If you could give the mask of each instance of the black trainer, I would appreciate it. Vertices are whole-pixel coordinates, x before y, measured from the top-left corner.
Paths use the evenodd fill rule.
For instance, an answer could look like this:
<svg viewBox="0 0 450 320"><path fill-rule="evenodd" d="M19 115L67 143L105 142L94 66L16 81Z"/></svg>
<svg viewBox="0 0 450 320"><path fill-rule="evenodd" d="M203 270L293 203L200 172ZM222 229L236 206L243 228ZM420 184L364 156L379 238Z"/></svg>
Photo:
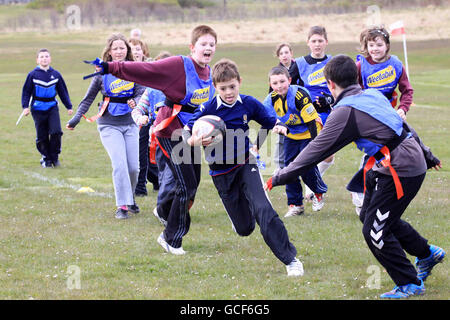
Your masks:
<svg viewBox="0 0 450 320"><path fill-rule="evenodd" d="M52 168L53 166L52 162L49 160L44 160L44 158L41 158L40 161L41 166L44 168Z"/></svg>
<svg viewBox="0 0 450 320"><path fill-rule="evenodd" d="M117 208L117 210L115 214L115 218L118 219L125 219L129 218L128 213L128 211L121 208Z"/></svg>
<svg viewBox="0 0 450 320"><path fill-rule="evenodd" d="M130 206L128 206L129 213L130 212L134 214L138 214L140 212L140 208L135 204L134 204Z"/></svg>

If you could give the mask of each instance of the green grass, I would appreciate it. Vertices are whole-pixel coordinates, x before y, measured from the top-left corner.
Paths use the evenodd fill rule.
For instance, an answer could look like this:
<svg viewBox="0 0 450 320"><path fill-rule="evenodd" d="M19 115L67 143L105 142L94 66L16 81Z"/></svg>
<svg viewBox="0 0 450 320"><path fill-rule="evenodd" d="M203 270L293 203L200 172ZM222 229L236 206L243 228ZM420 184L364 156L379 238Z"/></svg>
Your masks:
<svg viewBox="0 0 450 320"><path fill-rule="evenodd" d="M82 122L73 133L64 130L61 168L53 170L39 168L39 155L34 146L35 134L31 117L24 118L17 128L15 123L21 111L20 104L21 89L26 75L35 65L35 51L44 46L51 50L54 67L63 73L75 107L82 98L90 82L81 80L83 75L92 71L80 61L99 56L104 42L94 44L87 36L84 43L82 33L65 38L60 34L37 36L33 34L21 34L17 36L0 35L1 68L0 123L0 201L0 299L232 299L287 299L377 299L380 293L392 289L393 283L369 251L362 237L361 228L345 186L357 168L361 154L351 145L337 154L334 166L328 170L324 178L329 186L325 209L313 214L308 203L305 216L283 220L304 264L306 275L297 279L288 278L284 267L265 245L257 227L251 236L242 239L234 233L205 166L195 205L191 211L192 225L182 245L188 254L181 257L166 255L155 241L162 228L151 213L155 205L156 193L137 200L142 212L126 221L116 221L113 216L114 203L110 161L99 139L95 125ZM443 41L441 47L428 47L426 42L409 50L410 71L416 104L408 114L409 121L442 161L444 168L439 172L430 171L421 190L403 216L432 243L450 250L448 213L450 148L447 140L450 120L448 93L450 45ZM267 91L267 71L278 62L273 56L274 46L232 45L219 47L215 58L228 57L238 62L243 79L242 92L263 99ZM436 267L427 283L427 294L417 299L448 299L450 290L448 261ZM284 188L276 188L270 194L273 205L281 217L287 209ZM81 290L67 288L68 267L73 265L80 267ZM379 267L381 278L380 289L369 288L365 284L373 274L366 272L371 265ZM354 57L353 44L330 45L330 54L347 53ZM80 194L75 191L82 186L91 186L96 194ZM187 53L186 46L154 49L168 49L173 53ZM296 54L307 52L305 46L294 47ZM61 107L62 124L70 118ZM394 47L394 53L403 58L401 48Z"/></svg>

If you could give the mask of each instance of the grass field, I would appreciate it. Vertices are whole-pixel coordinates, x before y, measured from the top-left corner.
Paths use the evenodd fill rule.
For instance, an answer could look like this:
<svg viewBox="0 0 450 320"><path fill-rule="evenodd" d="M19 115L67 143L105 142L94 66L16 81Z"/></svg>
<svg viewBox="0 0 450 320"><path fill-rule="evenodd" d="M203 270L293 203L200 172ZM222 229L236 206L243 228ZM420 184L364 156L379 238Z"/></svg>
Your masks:
<svg viewBox="0 0 450 320"><path fill-rule="evenodd" d="M21 111L20 103L21 89L27 73L35 66L35 51L44 46L51 50L54 67L63 74L76 107L90 84L81 77L92 71L80 61L99 56L104 43L96 44L81 35L64 38L60 35L0 35L0 93L0 131L0 200L0 299L161 299L224 300L378 299L379 294L392 289L393 283L368 250L361 233L361 226L345 186L357 168L361 154L351 145L338 153L333 167L328 170L324 178L329 187L324 209L314 214L308 205L304 216L283 220L304 264L305 275L297 279L287 278L285 268L272 254L264 243L258 228L250 237L240 238L234 232L205 167L195 204L191 211L192 225L182 245L188 253L181 257L165 254L155 240L163 229L151 213L155 205L156 192L138 200L142 213L125 221L117 221L113 215L115 211L110 161L99 139L95 125L82 122L73 133L64 130L60 169L42 169L39 165L40 156L35 148L35 132L31 117L26 117L16 128L15 123ZM449 222L449 176L450 151L448 139L450 126L450 108L449 103L450 41L411 43L409 53L411 82L415 90L415 105L408 114L408 120L443 163L443 170L430 172L421 190L404 215L404 219L412 224L431 242L450 251ZM237 62L244 80L242 92L263 99L268 89L266 78L268 70L278 63L273 56L274 46L243 45L219 46L215 60L226 56ZM426 284L427 292L421 299L449 299L450 286L448 260L436 268ZM275 208L282 217L286 210L286 197L283 188L276 188L269 194ZM354 57L356 43L329 45L330 54L346 53ZM173 53L188 54L186 47L153 48L153 53L166 48ZM89 186L97 192L90 194L80 194L75 191L82 186ZM403 59L401 46L394 44L393 52ZM306 47L299 45L294 48L297 55L305 54ZM61 111L62 124L66 123L69 117L62 106ZM79 282L72 282L74 268L79 271Z"/></svg>

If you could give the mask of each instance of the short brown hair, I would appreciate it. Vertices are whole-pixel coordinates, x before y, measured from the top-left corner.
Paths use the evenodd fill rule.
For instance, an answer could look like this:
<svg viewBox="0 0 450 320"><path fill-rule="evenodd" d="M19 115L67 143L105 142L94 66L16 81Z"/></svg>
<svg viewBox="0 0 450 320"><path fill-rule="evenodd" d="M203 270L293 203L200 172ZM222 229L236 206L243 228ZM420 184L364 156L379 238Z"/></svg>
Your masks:
<svg viewBox="0 0 450 320"><path fill-rule="evenodd" d="M102 55L102 60L105 61L112 61L112 56L111 58L110 52L113 42L118 40L122 40L125 44L127 48L127 54L125 60L128 61L134 61L134 58L132 54L130 46L127 40L123 35L119 33L115 33L110 36L107 40L106 46L103 50Z"/></svg>
<svg viewBox="0 0 450 320"><path fill-rule="evenodd" d="M387 55L390 49L390 37L388 31L382 26L373 26L363 31L360 35L360 52L367 57L368 55L369 57L368 51L367 44L368 46L368 41L375 41L375 39L379 37L386 43L387 47L386 55Z"/></svg>
<svg viewBox="0 0 450 320"><path fill-rule="evenodd" d="M200 25L198 26L192 30L191 37L191 44L194 45L196 45L195 44L201 36L209 34L210 35L214 37L215 41L216 44L217 42L217 35L215 31L210 27L206 25Z"/></svg>
<svg viewBox="0 0 450 320"><path fill-rule="evenodd" d="M328 41L327 37L327 33L325 27L321 26L314 26L310 28L308 35L308 41L313 35L317 35L315 34L322 36Z"/></svg>
<svg viewBox="0 0 450 320"><path fill-rule="evenodd" d="M285 67L279 66L275 66L277 67L273 67L269 72L268 76L270 82L270 77L274 75L285 75L287 78L288 79L291 77L288 71Z"/></svg>
<svg viewBox="0 0 450 320"><path fill-rule="evenodd" d="M40 48L42 49L39 49L36 55L38 57L41 52L45 52L49 53L50 56L50 54L49 50L45 48Z"/></svg>
<svg viewBox="0 0 450 320"><path fill-rule="evenodd" d="M212 71L212 78L214 85L221 82L225 82L229 81L233 79L237 79L239 81L241 80L239 72L236 63L231 60L224 58L223 58L214 64Z"/></svg>

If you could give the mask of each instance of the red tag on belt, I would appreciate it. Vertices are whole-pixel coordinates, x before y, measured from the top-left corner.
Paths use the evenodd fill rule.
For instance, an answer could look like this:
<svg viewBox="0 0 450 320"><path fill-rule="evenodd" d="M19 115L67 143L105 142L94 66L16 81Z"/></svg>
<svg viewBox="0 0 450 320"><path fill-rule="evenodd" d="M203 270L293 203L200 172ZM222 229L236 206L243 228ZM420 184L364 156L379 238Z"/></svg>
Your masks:
<svg viewBox="0 0 450 320"><path fill-rule="evenodd" d="M395 170L392 166L390 161L391 159L389 149L385 146L383 146L380 150L380 152L384 155L384 159L380 162L383 166L389 168L389 170L393 178L396 190L397 195L397 199L400 199L404 194L402 186L399 178L398 175ZM366 172L372 168L375 163L375 159L372 155L372 157L370 157L366 164L364 168L364 193L366 190Z"/></svg>

